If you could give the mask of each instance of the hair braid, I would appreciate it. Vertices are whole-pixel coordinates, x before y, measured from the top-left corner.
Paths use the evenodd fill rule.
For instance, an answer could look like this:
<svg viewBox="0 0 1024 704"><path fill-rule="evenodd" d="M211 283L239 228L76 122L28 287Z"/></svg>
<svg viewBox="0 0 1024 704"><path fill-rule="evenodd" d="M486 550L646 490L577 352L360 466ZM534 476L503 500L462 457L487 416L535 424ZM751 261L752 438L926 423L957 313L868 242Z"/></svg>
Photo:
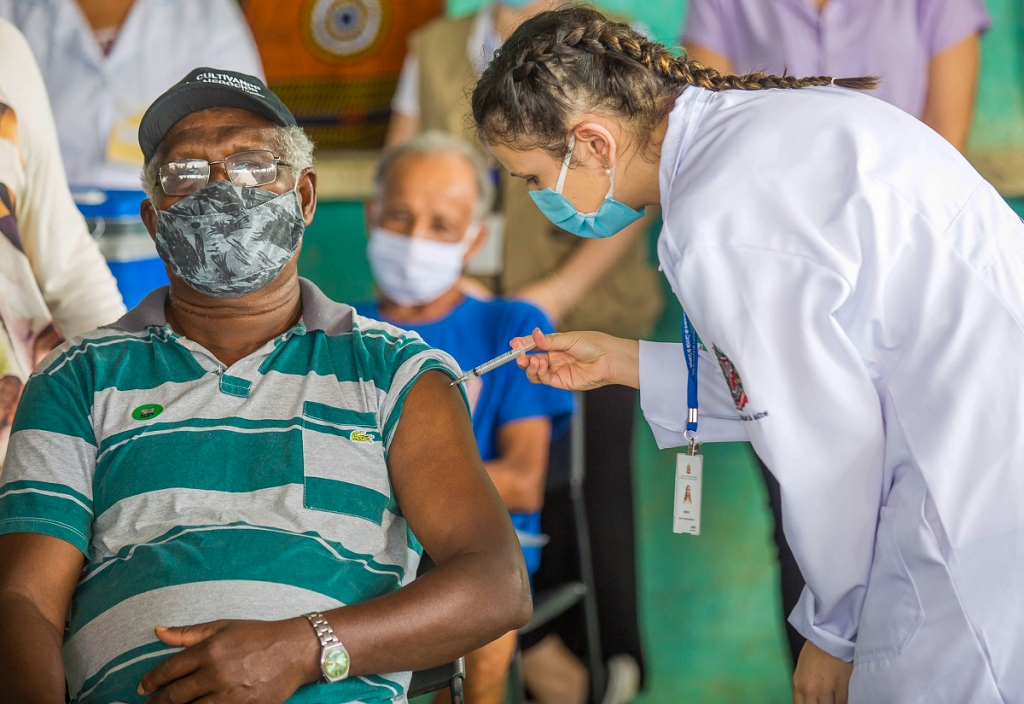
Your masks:
<svg viewBox="0 0 1024 704"><path fill-rule="evenodd" d="M742 75L722 74L676 53L623 24L612 21L591 7L571 6L537 15L521 25L501 47L481 77L472 95L473 118L485 141L495 141L522 146L542 146L554 154L564 153L569 116L582 110L602 110L625 118L642 143L672 106L679 93L690 85L716 92L734 90L794 89L832 85L859 90L877 87L877 78L850 78L777 76L758 71Z"/></svg>

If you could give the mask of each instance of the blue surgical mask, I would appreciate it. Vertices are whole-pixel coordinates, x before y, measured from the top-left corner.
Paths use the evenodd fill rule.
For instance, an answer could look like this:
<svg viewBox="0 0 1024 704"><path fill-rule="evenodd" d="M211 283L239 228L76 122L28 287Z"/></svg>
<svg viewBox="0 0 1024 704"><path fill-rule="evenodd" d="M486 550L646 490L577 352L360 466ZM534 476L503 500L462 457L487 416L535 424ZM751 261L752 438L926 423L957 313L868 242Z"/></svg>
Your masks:
<svg viewBox="0 0 1024 704"><path fill-rule="evenodd" d="M611 167L611 184L604 201L595 212L587 214L580 213L570 200L562 194L565 180L575 144L575 137L573 133L559 175L556 188L529 192L531 197L545 216L557 226L580 237L589 238L605 238L613 235L640 219L646 213L646 207L638 211L614 199L615 166Z"/></svg>

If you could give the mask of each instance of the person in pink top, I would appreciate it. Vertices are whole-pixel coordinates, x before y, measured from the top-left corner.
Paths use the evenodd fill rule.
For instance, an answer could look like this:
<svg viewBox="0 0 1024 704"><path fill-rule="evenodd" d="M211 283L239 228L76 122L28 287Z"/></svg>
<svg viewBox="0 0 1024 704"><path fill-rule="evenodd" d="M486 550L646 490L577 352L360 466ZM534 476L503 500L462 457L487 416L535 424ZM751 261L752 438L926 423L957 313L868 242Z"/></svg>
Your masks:
<svg viewBox="0 0 1024 704"><path fill-rule="evenodd" d="M879 76L883 84L871 93L922 120L963 152L971 123L979 66L979 37L991 24L982 0L690 0L682 41L691 58L721 71L742 73L762 69L774 74L849 76Z"/></svg>

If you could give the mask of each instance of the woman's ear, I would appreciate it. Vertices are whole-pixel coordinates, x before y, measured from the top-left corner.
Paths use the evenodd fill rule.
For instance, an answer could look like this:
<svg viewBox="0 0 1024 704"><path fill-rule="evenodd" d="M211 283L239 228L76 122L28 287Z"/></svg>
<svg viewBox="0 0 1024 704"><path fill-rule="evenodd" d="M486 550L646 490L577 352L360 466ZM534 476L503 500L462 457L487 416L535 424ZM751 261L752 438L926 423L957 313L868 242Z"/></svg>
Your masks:
<svg viewBox="0 0 1024 704"><path fill-rule="evenodd" d="M615 163L616 155L616 144L609 127L594 121L580 123L575 130L576 140L576 158L586 165L606 167Z"/></svg>

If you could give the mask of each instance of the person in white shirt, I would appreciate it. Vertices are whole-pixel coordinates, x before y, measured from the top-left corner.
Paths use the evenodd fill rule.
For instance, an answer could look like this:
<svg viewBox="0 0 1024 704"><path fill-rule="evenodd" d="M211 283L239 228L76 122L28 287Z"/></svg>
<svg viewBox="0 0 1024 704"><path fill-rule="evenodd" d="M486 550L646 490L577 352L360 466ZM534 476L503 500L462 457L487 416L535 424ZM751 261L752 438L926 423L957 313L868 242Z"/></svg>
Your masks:
<svg viewBox="0 0 1024 704"><path fill-rule="evenodd" d="M263 77L262 65L251 33L236 0L0 0L0 16L9 20L23 31L41 68L53 108L68 178L72 185L110 190L138 190L142 158L136 135L142 114L155 98L197 66L209 65Z"/></svg>
<svg viewBox="0 0 1024 704"><path fill-rule="evenodd" d="M113 279L68 191L45 87L26 41L14 26L0 18L0 468L5 454L11 421L22 387L36 363L61 341L61 336L75 336L117 319L126 311Z"/></svg>
<svg viewBox="0 0 1024 704"><path fill-rule="evenodd" d="M471 98L476 123L495 158L530 184L537 206L561 226L585 237L607 237L641 216L643 206L660 203L665 217L658 248L661 267L706 349L697 365L700 419L691 413L687 356L678 345L628 342L597 333L533 334L543 352L521 360L532 380L571 390L620 383L640 389L642 407L661 447L686 446L697 428L703 441L749 439L781 485L786 533L808 585L790 620L808 640L794 675L795 703L1024 703L1024 356L1024 223L948 141L896 107L844 88L869 89L873 79L717 74L584 7L541 14L519 27L485 71Z"/></svg>

